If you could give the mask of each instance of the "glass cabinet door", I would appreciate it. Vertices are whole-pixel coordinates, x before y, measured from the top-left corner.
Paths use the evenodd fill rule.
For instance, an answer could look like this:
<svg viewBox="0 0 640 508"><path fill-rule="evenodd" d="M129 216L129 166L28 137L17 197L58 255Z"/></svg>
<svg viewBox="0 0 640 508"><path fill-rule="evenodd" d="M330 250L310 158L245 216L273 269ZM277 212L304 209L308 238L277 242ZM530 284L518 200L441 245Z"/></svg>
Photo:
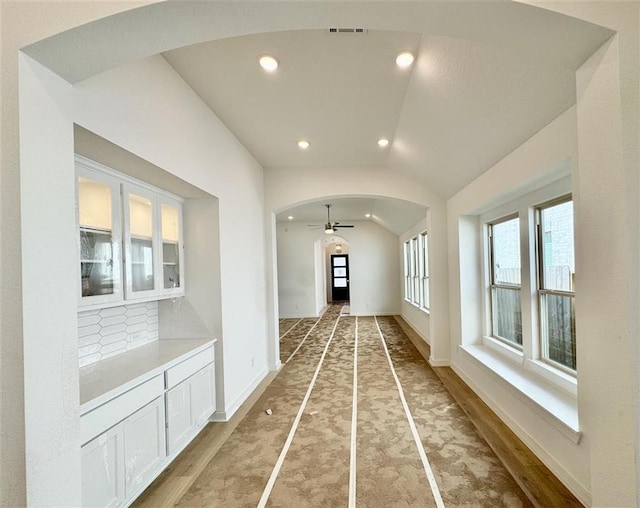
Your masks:
<svg viewBox="0 0 640 508"><path fill-rule="evenodd" d="M119 185L117 181L99 173L90 170L77 163L77 204L78 236L80 256L80 292L79 304L84 305L114 301L122 299L120 263L120 240L121 236L120 219Z"/></svg>
<svg viewBox="0 0 640 508"><path fill-rule="evenodd" d="M156 281L157 238L156 231L157 217L155 197L144 189L128 185L124 185L125 213L125 226L126 262L127 272L126 277L127 299L149 296L158 289Z"/></svg>
<svg viewBox="0 0 640 508"><path fill-rule="evenodd" d="M182 287L182 278L181 274L182 266L182 256L181 207L179 203L170 203L162 199L160 206L161 227L163 284L164 292L169 293L174 292Z"/></svg>

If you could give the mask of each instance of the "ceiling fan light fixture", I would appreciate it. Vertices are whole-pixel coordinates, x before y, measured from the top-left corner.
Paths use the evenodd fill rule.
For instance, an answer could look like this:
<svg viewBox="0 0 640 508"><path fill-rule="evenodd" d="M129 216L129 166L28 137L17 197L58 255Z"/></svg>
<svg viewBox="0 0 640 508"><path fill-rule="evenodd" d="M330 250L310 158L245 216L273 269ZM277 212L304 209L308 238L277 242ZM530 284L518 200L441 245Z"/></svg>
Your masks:
<svg viewBox="0 0 640 508"><path fill-rule="evenodd" d="M270 55L263 55L259 57L259 64L265 71L270 72L274 72L278 68L279 64L278 60L274 57Z"/></svg>
<svg viewBox="0 0 640 508"><path fill-rule="evenodd" d="M407 68L411 66L413 62L415 57L414 57L413 53L406 51L408 52L403 52L398 55L396 59L396 64L401 68Z"/></svg>
<svg viewBox="0 0 640 508"><path fill-rule="evenodd" d="M326 224L328 225L325 225L325 231L324 229L325 234L333 234L334 232L333 228L330 224Z"/></svg>

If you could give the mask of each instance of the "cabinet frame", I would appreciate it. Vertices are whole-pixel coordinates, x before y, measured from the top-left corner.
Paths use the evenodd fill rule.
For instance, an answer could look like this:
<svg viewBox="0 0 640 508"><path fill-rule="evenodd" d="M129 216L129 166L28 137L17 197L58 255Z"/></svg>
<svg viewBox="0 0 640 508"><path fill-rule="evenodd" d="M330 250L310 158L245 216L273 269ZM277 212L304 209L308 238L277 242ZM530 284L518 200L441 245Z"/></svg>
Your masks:
<svg viewBox="0 0 640 508"><path fill-rule="evenodd" d="M84 307L91 305L96 306L106 306L103 304L116 304L122 302L124 298L123 276L122 269L122 214L120 184L120 180L116 177L106 173L91 160L76 157L76 167L75 176L76 180L75 191L75 200L76 227L77 233L76 238L79 263L78 262L79 275L76 280L78 300L78 305ZM82 296L82 257L81 234L83 230L90 229L80 225L79 186L79 181L81 177L106 185L111 191L111 221L112 225L111 236L113 279L113 293L104 295Z"/></svg>
<svg viewBox="0 0 640 508"><path fill-rule="evenodd" d="M185 295L185 274L184 249L183 198L141 181L80 155L75 154L76 180L76 218L79 274L77 280L78 307L82 310L100 309L133 303L158 300ZM82 297L81 249L80 240L78 178L82 176L109 186L112 190L112 223L113 227L112 238L114 281L114 294ZM133 291L131 275L131 250L128 193L136 194L151 199L154 219L152 240L153 250L154 290ZM178 255L180 286L172 288L164 288L163 249L160 210L162 203L177 207L179 218L179 246Z"/></svg>

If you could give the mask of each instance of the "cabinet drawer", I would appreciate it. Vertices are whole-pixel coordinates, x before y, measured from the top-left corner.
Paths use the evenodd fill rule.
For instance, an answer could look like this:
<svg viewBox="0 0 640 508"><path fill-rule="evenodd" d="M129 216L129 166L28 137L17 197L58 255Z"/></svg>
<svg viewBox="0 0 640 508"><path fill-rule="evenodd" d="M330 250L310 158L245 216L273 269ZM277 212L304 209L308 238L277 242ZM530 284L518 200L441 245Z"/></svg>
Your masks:
<svg viewBox="0 0 640 508"><path fill-rule="evenodd" d="M139 409L163 394L164 386L162 375L160 374L135 387L93 410L81 416L81 440L82 444L86 443L92 439L126 418Z"/></svg>
<svg viewBox="0 0 640 508"><path fill-rule="evenodd" d="M210 347L205 350L170 368L166 370L165 374L166 378L166 388L169 389L177 385L207 365L214 361L214 348Z"/></svg>

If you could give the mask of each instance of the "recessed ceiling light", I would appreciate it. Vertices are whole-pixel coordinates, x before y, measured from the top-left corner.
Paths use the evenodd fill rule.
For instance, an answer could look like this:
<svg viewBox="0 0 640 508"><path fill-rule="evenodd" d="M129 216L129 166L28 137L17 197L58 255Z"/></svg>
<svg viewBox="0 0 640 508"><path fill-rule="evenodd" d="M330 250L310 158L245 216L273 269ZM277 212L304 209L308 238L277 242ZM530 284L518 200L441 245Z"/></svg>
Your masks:
<svg viewBox="0 0 640 508"><path fill-rule="evenodd" d="M367 218L369 218L372 216L370 215L372 214L369 213L365 214L366 219Z"/></svg>
<svg viewBox="0 0 640 508"><path fill-rule="evenodd" d="M410 52L403 52L398 55L396 59L396 63L399 67L404 68L410 67L414 60L414 55Z"/></svg>
<svg viewBox="0 0 640 508"><path fill-rule="evenodd" d="M272 72L276 70L279 64L277 59L275 57L268 55L264 55L259 58L259 63L262 68L268 72Z"/></svg>
<svg viewBox="0 0 640 508"><path fill-rule="evenodd" d="M305 149L309 148L310 144L307 140L299 140L298 143L299 148L304 149Z"/></svg>
<svg viewBox="0 0 640 508"><path fill-rule="evenodd" d="M290 221L294 219L294 217L290 215L289 217L288 215L288 220L290 220Z"/></svg>
<svg viewBox="0 0 640 508"><path fill-rule="evenodd" d="M379 146L384 148L385 147L389 145L389 140L385 138L380 138L377 143Z"/></svg>

